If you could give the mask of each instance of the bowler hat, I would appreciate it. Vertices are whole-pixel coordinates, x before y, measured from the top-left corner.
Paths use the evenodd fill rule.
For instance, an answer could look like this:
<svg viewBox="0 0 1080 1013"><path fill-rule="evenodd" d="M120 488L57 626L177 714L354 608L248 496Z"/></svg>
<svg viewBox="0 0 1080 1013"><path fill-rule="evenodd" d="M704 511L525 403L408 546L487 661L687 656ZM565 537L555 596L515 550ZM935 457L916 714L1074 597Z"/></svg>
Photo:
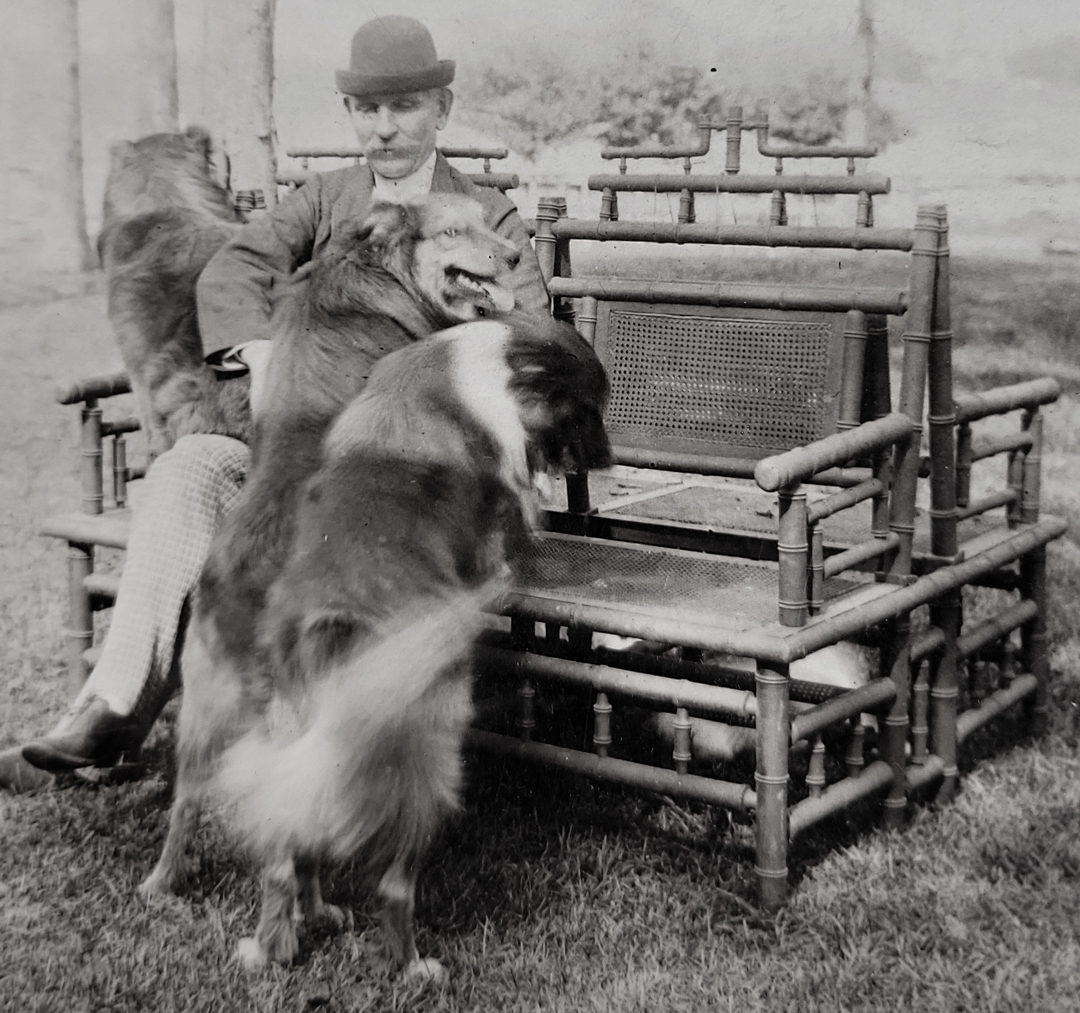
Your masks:
<svg viewBox="0 0 1080 1013"><path fill-rule="evenodd" d="M336 73L338 90L346 95L361 96L422 91L447 85L454 79L455 63L451 60L438 60L432 38L425 26L413 18L390 15L373 19L360 26L352 40L350 68Z"/></svg>

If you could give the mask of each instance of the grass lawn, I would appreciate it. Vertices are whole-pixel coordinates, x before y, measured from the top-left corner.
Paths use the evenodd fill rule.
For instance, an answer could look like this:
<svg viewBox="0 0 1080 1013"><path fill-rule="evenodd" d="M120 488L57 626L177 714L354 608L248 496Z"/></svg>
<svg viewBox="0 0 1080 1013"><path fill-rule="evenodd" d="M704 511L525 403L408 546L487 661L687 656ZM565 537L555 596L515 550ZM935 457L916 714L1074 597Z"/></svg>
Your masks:
<svg viewBox="0 0 1080 1013"><path fill-rule="evenodd" d="M136 783L108 787L71 779L33 796L0 796L0 1010L112 1011L145 1010L511 1010L1070 1011L1080 1008L1080 553L1080 267L1071 261L1023 264L953 263L958 376L971 389L1051 372L1063 382L1067 395L1048 411L1043 504L1070 519L1073 531L1050 549L1053 698L1050 733L1036 744L1025 740L1014 720L1000 723L965 754L961 796L949 807L915 809L902 833L878 833L872 805L822 826L792 849L793 899L776 917L763 917L754 906L752 828L726 813L596 786L574 777L472 757L464 812L433 849L423 872L417 913L420 949L447 964L451 981L442 987L405 986L388 970L368 885L348 866L331 874L325 893L355 912L352 932L305 939L297 965L249 976L231 959L237 940L254 928L258 898L254 869L214 820L203 820L194 888L188 897L147 907L134 893L161 848L170 797L171 719L159 722L148 747L150 774ZM34 534L40 517L77 504L75 415L50 401L54 381L119 366L104 316L101 281L36 280L32 286L0 285L0 398L5 418L0 444L0 749L49 728L65 702L61 639L65 552ZM726 261L727 277L793 277L793 271L768 258ZM848 267L829 258L797 272L824 281Z"/></svg>

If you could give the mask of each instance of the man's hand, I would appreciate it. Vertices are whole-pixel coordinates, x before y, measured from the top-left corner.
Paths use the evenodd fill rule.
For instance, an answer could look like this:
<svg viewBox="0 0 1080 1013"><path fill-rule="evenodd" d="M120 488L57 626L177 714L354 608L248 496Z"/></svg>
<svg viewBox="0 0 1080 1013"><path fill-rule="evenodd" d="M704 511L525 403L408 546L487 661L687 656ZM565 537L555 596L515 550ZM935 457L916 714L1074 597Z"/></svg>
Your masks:
<svg viewBox="0 0 1080 1013"><path fill-rule="evenodd" d="M272 347L272 342L268 340L254 340L237 347L237 353L250 370L250 404L253 418L258 418L262 409Z"/></svg>

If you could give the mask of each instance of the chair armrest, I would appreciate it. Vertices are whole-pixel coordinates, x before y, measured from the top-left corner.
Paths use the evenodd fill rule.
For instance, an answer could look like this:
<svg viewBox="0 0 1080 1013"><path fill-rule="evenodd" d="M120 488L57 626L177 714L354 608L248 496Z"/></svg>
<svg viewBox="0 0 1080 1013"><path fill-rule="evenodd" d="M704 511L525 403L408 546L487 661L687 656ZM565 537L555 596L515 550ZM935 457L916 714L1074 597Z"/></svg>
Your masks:
<svg viewBox="0 0 1080 1013"><path fill-rule="evenodd" d="M125 371L95 376L58 385L55 389L54 396L60 404L74 404L88 400L110 397L131 392L130 379Z"/></svg>
<svg viewBox="0 0 1080 1013"><path fill-rule="evenodd" d="M1061 386L1054 378L1045 377L972 394L955 397L955 413L957 423L969 422L992 415L1002 414L1021 408L1031 408L1056 401L1061 393Z"/></svg>
<svg viewBox="0 0 1080 1013"><path fill-rule="evenodd" d="M840 465L851 459L883 448L911 436L912 420L903 413L893 413L879 419L861 424L854 428L761 460L755 468L754 476L759 486L766 491L775 491L793 482L804 481L824 469Z"/></svg>

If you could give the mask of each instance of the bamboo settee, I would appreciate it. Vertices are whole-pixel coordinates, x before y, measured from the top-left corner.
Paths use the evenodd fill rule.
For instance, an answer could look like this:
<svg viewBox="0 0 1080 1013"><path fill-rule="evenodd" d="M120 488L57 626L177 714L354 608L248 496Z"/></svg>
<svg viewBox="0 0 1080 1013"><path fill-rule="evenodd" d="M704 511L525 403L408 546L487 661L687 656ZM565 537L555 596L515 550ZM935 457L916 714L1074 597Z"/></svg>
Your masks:
<svg viewBox="0 0 1080 1013"><path fill-rule="evenodd" d="M888 180L854 172L864 149L827 149L849 162L847 175L783 177L781 161L823 149L773 149L765 128L735 111L701 132L727 131L726 172L719 176L692 176L687 150L607 149L605 158L672 157L686 160L683 174L596 176L588 184L602 196L597 220L570 220L561 199L540 201L534 225L536 248L557 316L571 319L599 352L613 384L607 422L619 467L656 478L627 497L616 473L568 476L564 500L548 509L548 527L515 562L516 584L505 605L506 626L486 634L478 648L480 722L470 736L473 746L626 785L742 811L755 819L757 888L764 907L775 908L786 898L788 844L808 827L870 796L881 796L883 825L899 826L909 800L928 791L945 800L956 790L958 748L973 731L1021 701L1034 732L1046 721L1047 681L1045 545L1064 531L1063 521L1039 515L1041 407L1059 395L1053 380L1037 380L963 398L953 395L945 209L923 207L910 230L873 226L873 196L888 192ZM910 257L907 285L889 288L671 282L571 272L572 249L594 241L843 250L864 258L887 249ZM46 522L44 533L69 542L69 672L78 685L94 661L92 612L112 603L117 580L93 572L94 546L124 546L127 468L123 438L135 421L102 422L100 401L128 387L122 374L73 384L57 393L62 404L81 404L83 511ZM865 685L846 689L791 678L791 667L818 650L851 638L874 646L877 670ZM769 194L770 225L696 224L695 192ZM857 207L854 227L785 225L788 193L852 194ZM678 223L620 221L617 195L640 190L681 194ZM666 761L621 734L641 712L654 712L673 745ZM775 175L740 175L738 142L745 129L759 130L759 149L778 160ZM1006 605L964 625L963 591L978 584L1010 592ZM971 500L972 463L1004 456L1002 490ZM1008 412L1021 413L1015 435L979 440L978 421ZM103 495L103 448L112 443L112 489ZM586 716L567 719L564 703L584 698ZM630 638L651 649L613 649L611 636ZM901 377L895 396L890 378L890 346ZM902 338L890 338L888 318L902 320ZM977 668L984 684L968 691ZM984 685L989 662L997 681Z"/></svg>

